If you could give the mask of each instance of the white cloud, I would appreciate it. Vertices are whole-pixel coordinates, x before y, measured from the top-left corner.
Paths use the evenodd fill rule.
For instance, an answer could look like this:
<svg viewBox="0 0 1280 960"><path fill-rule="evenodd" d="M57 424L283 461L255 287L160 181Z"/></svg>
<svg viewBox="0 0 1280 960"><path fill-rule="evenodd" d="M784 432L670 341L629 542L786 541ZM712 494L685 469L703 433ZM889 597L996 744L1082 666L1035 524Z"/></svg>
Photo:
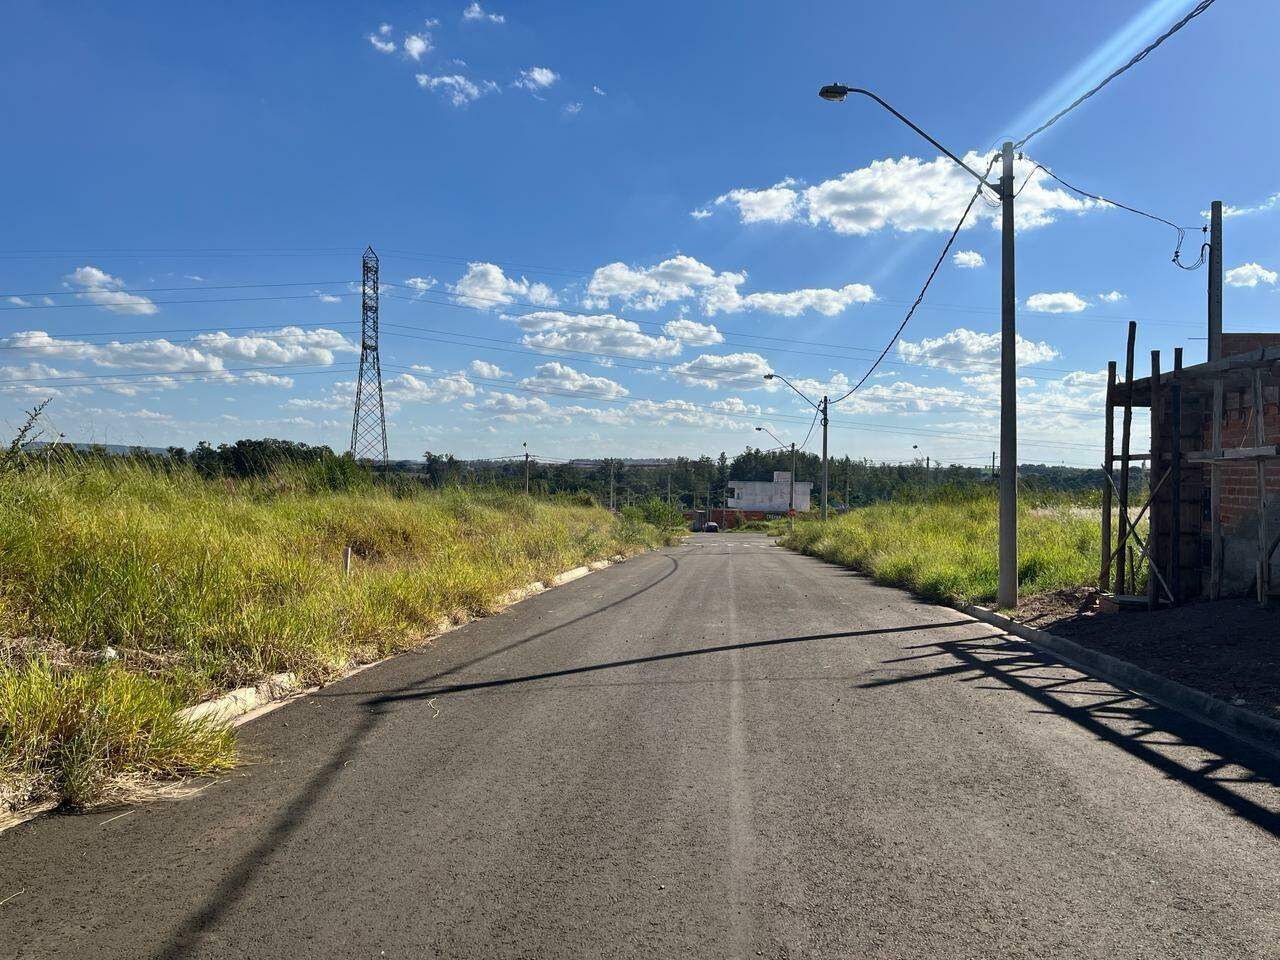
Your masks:
<svg viewBox="0 0 1280 960"><path fill-rule="evenodd" d="M581 102L571 102L566 104L561 108L566 115L573 116L581 112L583 105Z"/></svg>
<svg viewBox="0 0 1280 960"><path fill-rule="evenodd" d="M841 408L860 413L897 411L902 412L925 412L936 409L951 407L966 407L974 401L973 395L952 388L917 385L907 381L898 381L888 384L879 383L868 386L853 395L841 404Z"/></svg>
<svg viewBox="0 0 1280 960"><path fill-rule="evenodd" d="M1086 301L1073 292L1064 291L1062 292L1043 292L1033 294L1026 299L1026 308L1030 311L1056 314L1081 312L1089 306Z"/></svg>
<svg viewBox="0 0 1280 960"><path fill-rule="evenodd" d="M811 309L828 316L838 314L852 304L875 300L874 290L867 284L849 284L839 289L811 288L782 292L762 292L743 295L738 288L746 282L746 274L727 271L719 272L689 256L678 255L651 267L634 268L617 261L597 269L588 284L584 305L595 308L607 307L613 298L635 309L654 310L674 301L696 298L706 315L756 309L784 316L794 316Z"/></svg>
<svg viewBox="0 0 1280 960"><path fill-rule="evenodd" d="M404 52L415 61L420 60L422 56L429 52L432 48L431 38L429 34L408 34L403 41Z"/></svg>
<svg viewBox="0 0 1280 960"><path fill-rule="evenodd" d="M765 386L764 375L773 371L765 358L753 351L723 355L702 354L692 360L671 367L671 374L682 383L714 389L734 385L748 389L759 388Z"/></svg>
<svg viewBox="0 0 1280 960"><path fill-rule="evenodd" d="M462 398L470 398L476 396L477 388L461 371L430 379L423 379L408 373L401 374L387 381L385 385L385 391L390 397L399 402L446 402Z"/></svg>
<svg viewBox="0 0 1280 960"><path fill-rule="evenodd" d="M690 212L690 216L697 220L705 219L711 217L713 214L711 210L704 208L696 208Z"/></svg>
<svg viewBox="0 0 1280 960"><path fill-rule="evenodd" d="M524 345L545 351L572 351L612 355L631 358L673 358L681 353L682 345L679 340L644 333L636 323L609 314L572 316L559 311L539 311L512 318L525 333L521 341Z"/></svg>
<svg viewBox="0 0 1280 960"><path fill-rule="evenodd" d="M502 269L495 264L483 262L469 262L466 274L450 288L455 295L455 302L485 309L492 309L518 300L540 306L555 306L558 302L551 288L544 284L530 281L522 277L518 280L506 277Z"/></svg>
<svg viewBox="0 0 1280 960"><path fill-rule="evenodd" d="M548 67L534 66L520 72L519 77L513 82L512 86L534 92L548 89L558 81L559 75Z"/></svg>
<svg viewBox="0 0 1280 960"><path fill-rule="evenodd" d="M424 27L427 29L433 29L439 27L441 22L438 18L429 18L424 21Z"/></svg>
<svg viewBox="0 0 1280 960"><path fill-rule="evenodd" d="M16 307L23 308L32 306L30 302L18 296L9 296L7 299L8 302Z"/></svg>
<svg viewBox="0 0 1280 960"><path fill-rule="evenodd" d="M1224 218L1230 218L1268 212L1280 204L1280 193L1274 193L1259 204L1247 207L1237 207L1224 203L1222 214ZM1204 218L1209 219L1212 211L1204 210L1199 213Z"/></svg>
<svg viewBox="0 0 1280 960"><path fill-rule="evenodd" d="M974 372L997 371L1000 358L1001 333L980 333L964 328L957 328L937 338L925 338L918 342L903 340L898 343L898 353L901 359L915 363L924 363L954 372ZM1019 364L1034 364L1056 359L1060 352L1047 343L1033 341L1018 335L1016 341L1016 356Z"/></svg>
<svg viewBox="0 0 1280 960"><path fill-rule="evenodd" d="M724 337L714 324L704 324L681 317L667 322L663 327L663 332L668 336L689 344L702 345L712 345L724 342Z"/></svg>
<svg viewBox="0 0 1280 960"><path fill-rule="evenodd" d="M499 366L490 362L476 359L471 361L469 368L474 375L482 379L502 379L511 376L510 372L503 369Z"/></svg>
<svg viewBox="0 0 1280 960"><path fill-rule="evenodd" d="M588 394L601 398L610 399L627 396L628 392L621 384L607 378L590 376L562 363L554 361L535 367L536 372L535 376L524 378L520 383L525 388L548 390L561 393Z"/></svg>
<svg viewBox="0 0 1280 960"><path fill-rule="evenodd" d="M319 300L324 303L338 303L342 301L341 297L326 293L322 291L317 290L313 291Z"/></svg>
<svg viewBox="0 0 1280 960"><path fill-rule="evenodd" d="M1112 303L1116 303L1121 302L1127 299L1127 295L1117 290L1098 294L1098 299L1103 302Z"/></svg>
<svg viewBox="0 0 1280 960"><path fill-rule="evenodd" d="M359 349L340 332L323 328L307 330L297 327L286 327L265 333L233 336L223 332L200 334L187 344L176 344L162 338L144 340L95 343L67 338L56 338L43 331L21 331L0 339L0 346L33 356L89 362L102 367L159 370L223 371L225 362L255 363L267 366L302 365L333 365L337 353L356 353Z"/></svg>
<svg viewBox="0 0 1280 960"><path fill-rule="evenodd" d="M958 268L971 269L979 268L985 265L985 259L980 252L970 250L962 250L956 252L951 259Z"/></svg>
<svg viewBox="0 0 1280 960"><path fill-rule="evenodd" d="M783 222L804 220L814 226L826 226L840 234L864 235L888 228L909 232L920 230L951 230L974 190L974 180L945 156L929 160L909 156L876 160L869 165L806 188L789 179L764 189L741 188L724 193L717 201L736 205L742 222ZM1033 172L1032 160L1015 160L1015 178L1024 184L1015 213L1017 229L1028 229L1052 223L1058 213L1081 213L1101 204L1078 198L1063 190L1046 187L1044 172ZM998 226L999 213L978 202L965 225L970 226L985 219ZM986 166L985 158L972 150L964 157L966 163L982 171Z"/></svg>
<svg viewBox="0 0 1280 960"><path fill-rule="evenodd" d="M606 92L598 85L593 85L592 89L595 94L602 97L607 96Z"/></svg>
<svg viewBox="0 0 1280 960"><path fill-rule="evenodd" d="M390 31L390 26L386 24L381 25L387 29L384 33L380 27L380 31L381 36L373 34L369 34L367 38L370 43L379 51L385 54L389 54L394 53L396 46L394 42L386 38Z"/></svg>
<svg viewBox="0 0 1280 960"><path fill-rule="evenodd" d="M505 16L500 14L486 13L478 2L474 0L463 10L463 19L470 21L485 21L497 24L501 24L505 22Z"/></svg>
<svg viewBox="0 0 1280 960"><path fill-rule="evenodd" d="M415 74L415 80L421 88L441 93L455 107L465 106L489 93L498 92L498 86L491 81L482 81L478 84L458 74L433 76L426 74Z"/></svg>
<svg viewBox="0 0 1280 960"><path fill-rule="evenodd" d="M788 178L770 187L758 190L736 189L717 197L714 203L719 206L730 202L738 208L740 218L742 223L765 222L779 223L794 220L799 212L798 202L800 196L796 189L798 181Z"/></svg>
<svg viewBox="0 0 1280 960"><path fill-rule="evenodd" d="M1226 271L1225 282L1233 287L1256 287L1259 282L1273 286L1277 281L1277 272L1267 269L1254 261Z"/></svg>
<svg viewBox="0 0 1280 960"><path fill-rule="evenodd" d="M404 286L415 292L416 296L420 297L439 284L435 277L409 277L404 282Z"/></svg>
<svg viewBox="0 0 1280 960"><path fill-rule="evenodd" d="M148 297L123 292L124 281L93 266L81 266L64 278L68 284L79 289L77 296L90 301L116 313L140 315L153 315L159 310Z"/></svg>
<svg viewBox="0 0 1280 960"><path fill-rule="evenodd" d="M392 26L388 23L383 22L378 29L378 33L384 37L389 35L392 31Z"/></svg>

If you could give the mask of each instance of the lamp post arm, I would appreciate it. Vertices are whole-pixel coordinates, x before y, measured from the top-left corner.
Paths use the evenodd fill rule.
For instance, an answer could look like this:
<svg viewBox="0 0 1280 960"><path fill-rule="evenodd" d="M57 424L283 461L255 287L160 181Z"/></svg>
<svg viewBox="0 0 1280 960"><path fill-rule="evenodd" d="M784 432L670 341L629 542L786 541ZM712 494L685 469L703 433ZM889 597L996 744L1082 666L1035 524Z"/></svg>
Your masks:
<svg viewBox="0 0 1280 960"><path fill-rule="evenodd" d="M818 405L804 394L782 375L775 373L771 373L768 378L775 378L782 381L785 384L810 405L816 409L819 409Z"/></svg>
<svg viewBox="0 0 1280 960"><path fill-rule="evenodd" d="M835 85L845 93L856 93L867 97L873 100L913 130L943 154L975 178L978 182L992 191L996 197L1000 198L1000 188L986 180L983 176L883 99L872 91L862 88L846 87L842 85Z"/></svg>

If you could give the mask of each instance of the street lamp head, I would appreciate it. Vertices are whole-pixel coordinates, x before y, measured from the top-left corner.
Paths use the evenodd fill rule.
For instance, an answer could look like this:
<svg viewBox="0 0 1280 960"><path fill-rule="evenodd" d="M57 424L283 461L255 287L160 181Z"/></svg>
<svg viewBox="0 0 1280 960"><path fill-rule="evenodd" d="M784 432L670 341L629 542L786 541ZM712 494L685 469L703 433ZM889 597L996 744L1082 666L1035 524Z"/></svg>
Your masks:
<svg viewBox="0 0 1280 960"><path fill-rule="evenodd" d="M775 378L775 374L771 373L767 373L762 377L766 380L771 380Z"/></svg>
<svg viewBox="0 0 1280 960"><path fill-rule="evenodd" d="M764 428L756 425L755 430L758 431L763 431Z"/></svg>
<svg viewBox="0 0 1280 960"><path fill-rule="evenodd" d="M842 84L832 84L824 85L819 92L819 96L825 100L836 102L843 101L851 90L851 88Z"/></svg>

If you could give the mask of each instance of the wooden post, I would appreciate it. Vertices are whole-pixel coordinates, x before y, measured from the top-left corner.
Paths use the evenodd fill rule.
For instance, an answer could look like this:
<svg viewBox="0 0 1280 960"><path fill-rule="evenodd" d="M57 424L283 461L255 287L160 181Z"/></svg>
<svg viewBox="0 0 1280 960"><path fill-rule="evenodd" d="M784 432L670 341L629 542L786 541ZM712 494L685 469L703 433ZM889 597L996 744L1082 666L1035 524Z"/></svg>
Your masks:
<svg viewBox="0 0 1280 960"><path fill-rule="evenodd" d="M1211 489L1210 494L1211 529L1211 561L1209 595L1210 600L1220 600L1223 563L1223 541L1221 515L1221 495L1222 489L1221 462L1216 460L1209 463ZM1220 377L1213 381L1211 440L1213 456L1221 456L1222 446L1222 423L1224 412L1224 380Z"/></svg>
<svg viewBox="0 0 1280 960"><path fill-rule="evenodd" d="M351 571L352 559L352 548L349 546L345 546L343 554L343 572L344 576L349 576Z"/></svg>
<svg viewBox="0 0 1280 960"><path fill-rule="evenodd" d="M1171 504L1169 588L1173 596L1172 603L1176 605L1182 602L1181 575L1182 491L1181 475L1182 465L1182 395L1180 379L1182 368L1182 347L1176 347L1174 359L1174 371L1175 375L1170 394L1171 478Z"/></svg>
<svg viewBox="0 0 1280 960"><path fill-rule="evenodd" d="M1112 542L1111 532L1112 524L1112 488L1114 480L1114 405L1113 394L1116 383L1117 365L1115 361L1110 361L1108 365L1107 389L1105 403L1106 416L1105 423L1105 454L1103 467L1104 473L1102 493L1101 564L1099 583L1099 589L1104 592L1108 590L1110 585Z"/></svg>
<svg viewBox="0 0 1280 960"><path fill-rule="evenodd" d="M1265 474L1267 460L1259 456L1255 461L1256 467L1256 476L1258 523L1257 595L1259 603L1265 605L1269 597L1269 576L1270 568L1269 545L1266 534L1267 514ZM1264 400L1261 368L1255 367L1253 371L1253 394L1255 447L1262 447L1265 443Z"/></svg>
<svg viewBox="0 0 1280 960"><path fill-rule="evenodd" d="M1163 396L1160 387L1160 351L1151 350L1150 410L1151 451L1149 465L1149 487L1158 474L1161 461L1161 429ZM1148 559L1148 610L1155 610L1159 601L1158 564L1158 536L1159 516L1153 490L1149 495L1152 499L1146 548Z"/></svg>
<svg viewBox="0 0 1280 960"><path fill-rule="evenodd" d="M1129 510L1128 492L1130 469L1129 459L1132 416L1134 362L1134 352L1136 333L1136 321L1129 321L1128 328L1125 367L1126 392L1122 424L1121 447L1121 468L1119 490L1119 528L1120 542L1127 543ZM1115 594L1120 595L1126 593L1125 566L1125 552L1121 551L1116 564L1116 585Z"/></svg>

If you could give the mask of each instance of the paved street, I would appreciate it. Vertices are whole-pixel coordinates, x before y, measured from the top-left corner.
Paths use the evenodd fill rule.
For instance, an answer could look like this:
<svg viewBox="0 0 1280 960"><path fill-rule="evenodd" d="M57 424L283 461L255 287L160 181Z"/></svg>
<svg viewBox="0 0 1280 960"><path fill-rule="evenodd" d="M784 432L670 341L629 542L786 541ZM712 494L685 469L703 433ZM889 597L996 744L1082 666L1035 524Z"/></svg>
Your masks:
<svg viewBox="0 0 1280 960"><path fill-rule="evenodd" d="M0 955L27 958L311 957L978 958L1280 957L1280 771L1171 714L1042 658L985 625L747 534L702 535L550 591L242 727L243 766L190 798L80 816L44 818L0 836L0 902Z"/></svg>

